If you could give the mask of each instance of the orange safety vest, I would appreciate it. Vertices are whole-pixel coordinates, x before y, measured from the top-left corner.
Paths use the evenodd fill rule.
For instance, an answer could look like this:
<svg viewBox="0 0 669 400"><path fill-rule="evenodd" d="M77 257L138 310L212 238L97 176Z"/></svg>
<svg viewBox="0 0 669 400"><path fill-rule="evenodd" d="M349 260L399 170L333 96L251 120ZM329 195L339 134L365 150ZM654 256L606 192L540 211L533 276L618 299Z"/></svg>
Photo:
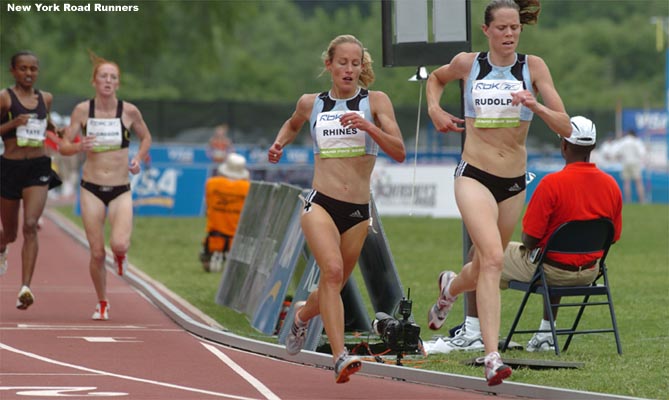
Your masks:
<svg viewBox="0 0 669 400"><path fill-rule="evenodd" d="M250 181L246 180L232 180L223 176L215 176L208 179L206 183L205 190L206 212L207 220L206 231L208 235L208 246L210 252L218 251L222 251L225 245L225 237L209 236L210 232L218 232L223 235L230 237L229 246L232 246L232 238L236 231L242 209L247 195L250 188Z"/></svg>

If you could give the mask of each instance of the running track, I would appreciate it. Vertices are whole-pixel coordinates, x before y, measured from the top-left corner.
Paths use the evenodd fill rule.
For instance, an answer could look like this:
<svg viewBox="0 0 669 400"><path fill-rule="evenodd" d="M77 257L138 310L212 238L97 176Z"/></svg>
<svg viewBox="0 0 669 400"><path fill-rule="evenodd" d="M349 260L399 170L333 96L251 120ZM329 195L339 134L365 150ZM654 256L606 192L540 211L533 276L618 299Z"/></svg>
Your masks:
<svg viewBox="0 0 669 400"><path fill-rule="evenodd" d="M108 293L111 306L109 321L94 321L90 319L96 303L96 297L88 273L88 250L70 229L62 229L63 219L49 212L39 235L40 250L32 287L36 302L26 311L15 309L16 296L20 286L20 237L10 248L8 272L0 278L0 399L105 398L134 399L299 399L490 399L483 379L476 380L473 391L465 376L461 378L426 371L432 384L407 382L401 376L407 368L386 366L402 379L389 379L378 363L364 363L362 371L352 377L349 383L337 385L331 369L319 368L305 361L318 356L307 351L293 358L283 357L278 346L262 354L238 349L264 346L259 344L227 346L202 338L211 336L193 334L175 321L174 313L167 313L131 282L139 281L172 299L177 298L131 267L124 279L108 271ZM208 331L211 321L177 300L171 307ZM497 399L513 399L514 384L526 398L528 388L520 384L506 383L497 387ZM549 395L536 388L536 398L577 398ZM464 379L460 390L437 382L457 382ZM243 339L233 339L233 343L243 343Z"/></svg>

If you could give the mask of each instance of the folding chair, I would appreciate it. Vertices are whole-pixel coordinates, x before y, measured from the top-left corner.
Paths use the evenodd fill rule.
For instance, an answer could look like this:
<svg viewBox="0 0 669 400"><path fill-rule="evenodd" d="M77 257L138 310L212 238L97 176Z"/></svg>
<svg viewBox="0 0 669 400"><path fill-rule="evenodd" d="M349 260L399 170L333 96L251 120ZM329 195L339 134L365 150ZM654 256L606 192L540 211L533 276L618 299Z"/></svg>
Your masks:
<svg viewBox="0 0 669 400"><path fill-rule="evenodd" d="M571 221L563 224L552 233L546 245L539 255L536 270L532 279L528 282L509 281L509 289L519 290L525 293L512 325L501 350L506 351L513 335L517 333L525 333L548 332L547 330L518 330L517 326L530 295L534 293L542 295L544 307L548 312L556 356L560 354L560 349L557 338L558 335L569 335L561 351L566 351L574 335L579 334L610 332L614 333L618 353L622 355L622 350L609 284L605 260L614 237L614 226L610 219L604 218L584 221ZM543 266L547 252L576 254L593 253L602 250L603 254L599 261L599 274L592 284L580 286L548 286ZM584 312L585 306L608 305L611 319L611 328L605 329L576 330ZM564 307L580 307L572 326L568 329L556 329L553 308ZM584 296L582 302L562 302L553 305L549 299L556 296L564 297ZM606 301L589 301L591 296L606 296Z"/></svg>

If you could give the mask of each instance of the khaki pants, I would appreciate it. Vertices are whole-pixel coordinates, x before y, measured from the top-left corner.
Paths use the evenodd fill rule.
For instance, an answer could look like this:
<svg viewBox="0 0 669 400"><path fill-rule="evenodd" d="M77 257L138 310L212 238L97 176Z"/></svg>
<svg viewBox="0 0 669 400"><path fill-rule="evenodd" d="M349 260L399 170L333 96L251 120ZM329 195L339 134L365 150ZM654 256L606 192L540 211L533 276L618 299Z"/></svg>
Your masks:
<svg viewBox="0 0 669 400"><path fill-rule="evenodd" d="M510 242L507 247L504 254L504 264L500 284L500 289L507 289L509 280L514 280L524 282L530 281L533 276L537 265L529 260L530 251L520 242ZM597 263L588 269L568 271L554 267L544 262L544 269L547 279L548 285L557 286L587 285L593 282L599 273L599 264Z"/></svg>

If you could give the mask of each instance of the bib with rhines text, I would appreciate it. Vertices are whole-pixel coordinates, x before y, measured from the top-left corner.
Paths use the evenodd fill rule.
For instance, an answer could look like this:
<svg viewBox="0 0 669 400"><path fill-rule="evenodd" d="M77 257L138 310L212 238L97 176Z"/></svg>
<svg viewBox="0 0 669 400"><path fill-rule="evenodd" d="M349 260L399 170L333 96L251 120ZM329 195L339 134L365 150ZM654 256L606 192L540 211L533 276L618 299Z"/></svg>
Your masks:
<svg viewBox="0 0 669 400"><path fill-rule="evenodd" d="M321 158L341 158L361 156L365 154L365 142L366 132L354 128L342 126L340 119L342 115L351 112L355 112L364 118L364 112L360 111L334 111L322 112L318 114L315 125L316 136Z"/></svg>

